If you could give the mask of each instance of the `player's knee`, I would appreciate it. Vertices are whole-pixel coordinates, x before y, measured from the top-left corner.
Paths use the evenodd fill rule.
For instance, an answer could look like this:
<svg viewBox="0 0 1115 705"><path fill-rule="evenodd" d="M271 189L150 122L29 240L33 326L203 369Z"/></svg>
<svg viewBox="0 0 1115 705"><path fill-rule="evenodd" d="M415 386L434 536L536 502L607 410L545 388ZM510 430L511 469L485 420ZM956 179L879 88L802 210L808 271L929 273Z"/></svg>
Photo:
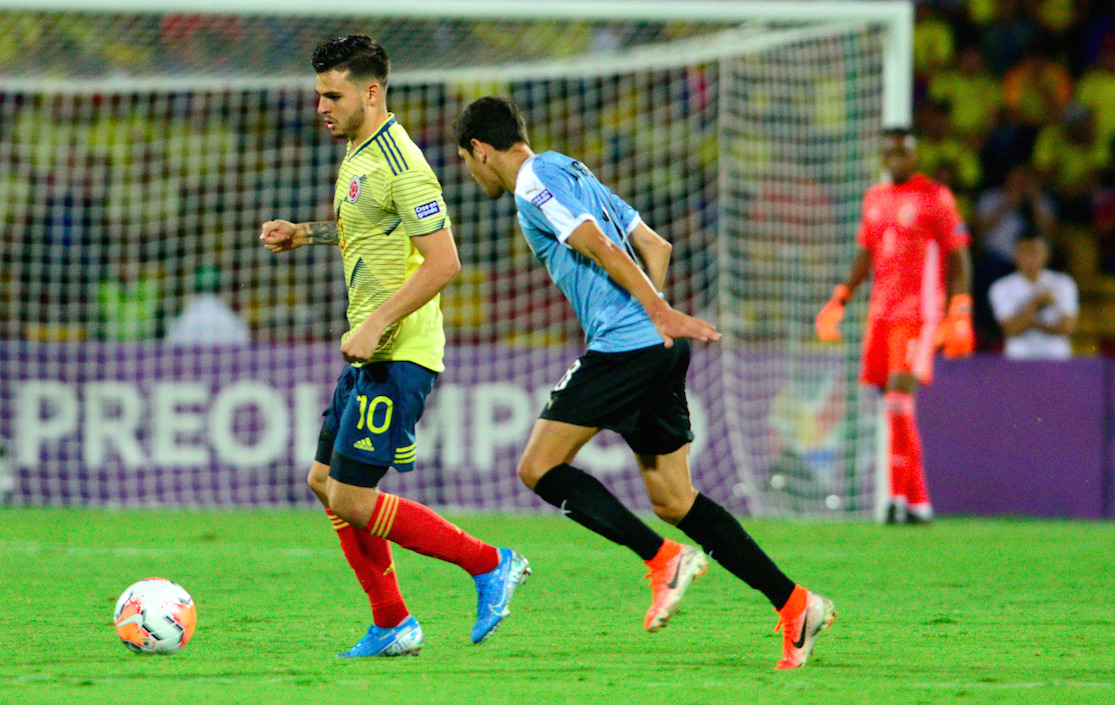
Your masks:
<svg viewBox="0 0 1115 705"><path fill-rule="evenodd" d="M539 480L551 467L544 467L536 461L530 458L525 457L520 460L517 470L517 474L524 484L533 489Z"/></svg>
<svg viewBox="0 0 1115 705"><path fill-rule="evenodd" d="M676 525L681 522L691 509L696 496L696 491L674 494L669 496L652 498L652 507L655 514L664 521L672 525Z"/></svg>
<svg viewBox="0 0 1115 705"><path fill-rule="evenodd" d="M326 481L328 477L328 468L326 465L324 475L320 470L316 462L309 472L306 479L307 483L311 490L325 506L329 506L326 485Z"/></svg>
<svg viewBox="0 0 1115 705"><path fill-rule="evenodd" d="M654 513L662 520L672 525L677 525L686 514L678 510L678 504L673 503L660 504L656 503L652 505Z"/></svg>
<svg viewBox="0 0 1115 705"><path fill-rule="evenodd" d="M357 507L351 496L343 491L334 483L329 486L326 495L327 506L339 517L344 520L350 522L354 522Z"/></svg>
<svg viewBox="0 0 1115 705"><path fill-rule="evenodd" d="M896 391L908 393L914 393L918 390L919 384L918 380L913 375L906 373L895 373L889 376L886 386L886 391Z"/></svg>

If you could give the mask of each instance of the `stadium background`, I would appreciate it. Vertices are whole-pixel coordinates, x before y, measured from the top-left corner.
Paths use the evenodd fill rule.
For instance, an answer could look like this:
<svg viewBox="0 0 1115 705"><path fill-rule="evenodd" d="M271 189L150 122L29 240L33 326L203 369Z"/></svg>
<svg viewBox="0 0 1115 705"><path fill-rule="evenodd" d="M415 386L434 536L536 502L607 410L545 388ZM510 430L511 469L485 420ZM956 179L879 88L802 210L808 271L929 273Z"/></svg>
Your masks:
<svg viewBox="0 0 1115 705"><path fill-rule="evenodd" d="M738 254L723 255L723 178L721 105L708 97L728 72L707 59L595 77L486 78L467 67L589 60L667 46L688 50L735 27L677 22L566 22L559 31L541 21L508 28L491 20L419 20L162 14L106 14L4 10L0 46L0 224L0 329L4 394L0 417L7 445L5 497L14 504L310 504L300 483L322 393L338 371L331 356L343 324L344 290L332 250L311 248L276 261L254 241L259 223L269 218L326 219L339 152L314 119L305 58L323 36L357 30L388 38L395 71L413 77L392 88L390 104L443 178L466 268L444 300L453 366L434 397L425 459L433 478L399 486L433 503L487 510L538 506L507 471L538 398L578 350L579 327L515 234L511 203L477 199L444 136L460 105L483 92L509 92L527 106L534 143L575 153L626 196L677 248L670 296L684 310L712 316L741 343L727 358L698 359L694 387L711 457L739 464L739 444L758 468L697 474L710 490L742 511L817 513L835 495L839 512L863 513L870 489L871 406L854 384L855 335L836 353L809 347L809 320L847 260L859 193L877 174L875 133L880 125L878 34L860 30L777 54L764 70L743 59L733 75L741 80L840 86L838 99L805 109L770 95L742 94L739 122L784 121L731 155L747 162L805 170L765 180L762 172L736 174L762 186L733 193ZM1075 347L1085 357L1109 353L1115 339L1115 185L1110 162L1115 123L1115 42L1111 2L996 2L918 3L913 37L915 118L924 170L954 187L974 229L978 302L1002 264L983 242L976 204L1017 165L1027 165L1056 205L1055 265L1070 272L1081 287L1082 309ZM1100 385L1088 404L1048 400L1089 431L1087 489L1097 498L1082 512L1068 505L1043 508L1055 516L1111 514L1110 362L1073 367ZM198 292L212 287L249 325L251 343L237 350L166 345L167 326ZM978 468L980 447L1032 447L1032 438L1007 433L975 404L982 426L959 437L948 423L928 434L970 446L972 464L950 468L958 484ZM588 462L634 500L640 489L625 475L622 449L602 441ZM754 369L753 391L718 397L730 369ZM979 341L990 360L1001 341L983 306ZM801 481L795 494L773 496L768 483L775 474ZM928 396L927 406L973 405L956 384L956 397ZM836 57L842 72L818 83L816 75ZM799 249L786 240L817 236L820 247ZM1038 472L1047 458L1030 453L1021 464ZM777 141L785 125L796 125L803 136ZM790 362L771 354L779 345L794 349ZM988 509L977 501L955 507L979 513ZM741 398L752 412L724 409ZM460 425L450 410L472 411ZM463 69L459 81L436 75ZM971 374L962 364L941 374Z"/></svg>
<svg viewBox="0 0 1115 705"><path fill-rule="evenodd" d="M930 482L943 516L930 527L880 527L866 521L872 471L870 406L854 382L862 301L850 307L844 346L824 349L811 340L812 318L848 261L861 191L877 174L881 36L855 19L830 28L653 21L376 20L265 14L279 7L325 12L372 2L272 0L252 15L157 18L137 0L0 0L0 443L0 606L0 703L109 705L129 700L195 704L367 702L448 703L773 703L1074 705L1112 702L1110 592L1115 523L1048 518L1111 516L1112 364L1103 333L1085 322L1072 363L1004 364L986 327L977 359L945 364L921 401ZM840 617L803 670L772 673L781 642L768 604L715 565L687 595L683 614L656 636L640 629L647 596L640 563L553 511L476 512L478 497L510 505L524 497L510 470L522 426L580 345L565 309L518 244L508 204L489 204L463 179L441 136L458 100L511 89L529 107L537 145L577 150L673 237L682 255L671 285L682 306L716 317L726 340L703 350L692 380L710 429L697 459L697 484L743 515L747 530L794 579L837 600ZM304 57L323 34L356 30L389 34L397 71L391 104L442 171L467 269L445 301L455 364L437 386L450 420L422 430L427 439L458 438L422 460L427 483L401 491L440 506L469 533L522 550L536 570L496 638L477 648L468 643L476 603L468 579L456 568L403 550L394 553L407 601L427 632L421 659L335 659L367 626L367 603L302 482L316 418L340 366L336 349L343 302L332 251L303 250L279 260L256 249L260 217L324 217L341 146L325 142L312 114L312 81ZM1051 27L1077 93L1100 71L1082 52L1112 27L1111 3L974 1L919 6L915 58L939 57L908 92L922 115L935 78L949 74L968 42L986 49ZM172 658L142 658L123 649L112 631L112 606L126 584L162 574L188 587L199 608L198 631L186 650ZM181 307L215 282L249 328L249 344L174 347L166 338ZM1078 277L1091 313L1104 301L1101 220L1057 227L1059 258ZM608 441L582 458L625 497L639 496L624 448ZM949 154L977 154L1004 123L989 116ZM627 0L505 4L519 12L629 6ZM974 85L980 101L995 94L1004 67L989 64ZM376 9L447 7L454 0L379 0ZM979 159L980 184L959 189L972 205L994 180ZM735 2L652 2L676 12ZM230 0L172 0L199 12ZM830 2L778 5L808 15ZM140 9L106 17L93 4ZM831 511L824 501L832 492L848 504ZM790 491L769 492L776 473ZM521 337L512 317L537 332ZM461 0L473 10L494 0Z"/></svg>

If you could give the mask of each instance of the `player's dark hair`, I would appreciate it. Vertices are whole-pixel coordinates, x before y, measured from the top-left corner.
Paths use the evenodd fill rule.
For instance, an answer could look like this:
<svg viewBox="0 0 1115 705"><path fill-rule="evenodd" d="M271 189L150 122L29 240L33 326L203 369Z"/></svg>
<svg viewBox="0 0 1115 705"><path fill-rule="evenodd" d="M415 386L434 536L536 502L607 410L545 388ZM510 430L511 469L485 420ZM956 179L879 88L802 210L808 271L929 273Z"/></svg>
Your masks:
<svg viewBox="0 0 1115 705"><path fill-rule="evenodd" d="M471 140L476 139L484 143L492 145L496 150L505 151L517 143L529 144L524 121L518 109L512 101L504 97L487 96L476 100L466 107L453 123L453 127L457 144L472 154Z"/></svg>
<svg viewBox="0 0 1115 705"><path fill-rule="evenodd" d="M881 135L885 138L894 138L905 139L905 138L913 135L913 131L908 127L897 126L884 129Z"/></svg>
<svg viewBox="0 0 1115 705"><path fill-rule="evenodd" d="M365 35L347 35L332 38L318 45L313 52L311 63L318 74L334 70L342 71L349 70L351 78L376 82L385 88L387 84L390 67L388 55L384 47L378 42Z"/></svg>

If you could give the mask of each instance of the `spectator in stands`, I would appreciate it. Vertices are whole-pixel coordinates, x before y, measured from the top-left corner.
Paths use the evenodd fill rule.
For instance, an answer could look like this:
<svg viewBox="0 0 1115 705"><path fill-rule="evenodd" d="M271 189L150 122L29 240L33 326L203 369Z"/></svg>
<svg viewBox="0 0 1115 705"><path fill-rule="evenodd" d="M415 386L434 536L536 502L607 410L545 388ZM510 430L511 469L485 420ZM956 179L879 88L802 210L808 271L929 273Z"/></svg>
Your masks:
<svg viewBox="0 0 1115 705"><path fill-rule="evenodd" d="M982 338L999 338L995 319L988 302L988 291L993 282L1013 271L1016 248L1019 239L1028 231L1034 231L1045 236L1051 236L1055 227L1055 213L1053 199L1042 187L1031 167L1020 163L1012 168L1001 185L984 191L976 202L974 219L976 247L973 282L976 327Z"/></svg>
<svg viewBox="0 0 1115 705"><path fill-rule="evenodd" d="M1021 0L1000 0L995 5L992 19L985 25L982 34L982 40L989 66L993 72L1002 75L1025 56L1039 32L1037 25L1026 13Z"/></svg>
<svg viewBox="0 0 1115 705"><path fill-rule="evenodd" d="M1044 34L1036 40L1022 59L1007 72L1003 80L1003 96L1004 104L1017 112L1024 123L1035 129L1052 121L1056 121L1072 99L1073 81L1064 62L1057 57L1053 38Z"/></svg>
<svg viewBox="0 0 1115 705"><path fill-rule="evenodd" d="M983 147L980 154L985 183L990 184L1002 183L1011 169L1019 164L1029 163L1036 135L1035 131L1024 123L1018 111L1004 105L999 111L996 119L986 132Z"/></svg>
<svg viewBox="0 0 1115 705"><path fill-rule="evenodd" d="M166 14L160 22L159 35L169 62L173 63L179 72L230 72L236 70L232 62L234 50L244 42L243 18L231 15L187 14Z"/></svg>
<svg viewBox="0 0 1115 705"><path fill-rule="evenodd" d="M1036 0L1031 9L1042 29L1060 41L1072 28L1078 20L1078 5L1084 4L1077 0Z"/></svg>
<svg viewBox="0 0 1115 705"><path fill-rule="evenodd" d="M39 12L6 10L4 14L6 31L0 34L0 64L8 71L33 65L34 59L39 57L42 44L43 35L49 33L44 28L43 16Z"/></svg>
<svg viewBox="0 0 1115 705"><path fill-rule="evenodd" d="M1093 116L1097 139L1110 146L1115 138L1115 33L1104 42L1095 64L1087 68L1081 76L1077 85L1077 99L1090 110Z"/></svg>
<svg viewBox="0 0 1115 705"><path fill-rule="evenodd" d="M181 313L169 325L167 336L168 342L180 345L217 345L221 344L246 345L250 339L248 326L234 310L222 300L218 293L220 289L220 272L215 266L203 265L195 273L196 294L189 300Z"/></svg>
<svg viewBox="0 0 1115 705"><path fill-rule="evenodd" d="M932 4L920 3L916 5L916 16L914 29L913 48L915 73L920 77L925 77L938 71L952 62L955 49L955 33L952 25Z"/></svg>
<svg viewBox="0 0 1115 705"><path fill-rule="evenodd" d="M1068 359L1072 353L1070 337L1074 329L1078 312L1078 297L1076 284L1070 276L1046 269L1050 252L1046 239L1032 230L1017 243L1015 258L1018 271L995 282L990 289L991 306L1006 338L1004 354L1008 359Z"/></svg>
<svg viewBox="0 0 1115 705"><path fill-rule="evenodd" d="M33 199L28 223L23 233L29 246L20 277L27 286L23 295L36 302L25 332L29 337L44 340L81 340L87 336L86 323L78 314L90 303L89 297L96 280L94 229L104 204L103 178L97 178L100 164L84 146L58 146L57 168L40 168L32 172ZM3 198L15 198L18 194L14 193Z"/></svg>
<svg viewBox="0 0 1115 705"><path fill-rule="evenodd" d="M1000 268L999 275L1006 274L1004 270L1012 267L1018 239L1027 231L1032 229L1044 236L1051 236L1055 223L1054 201L1045 191L1030 166L1024 164L1013 167L1001 185L987 190L978 198L975 209L975 221L980 257L993 259Z"/></svg>
<svg viewBox="0 0 1115 705"><path fill-rule="evenodd" d="M1092 218L1092 231L1096 239L1099 256L1098 268L1104 274L1115 275L1115 167L1109 166L1100 174L1100 187L1093 199Z"/></svg>
<svg viewBox="0 0 1115 705"><path fill-rule="evenodd" d="M1072 224L1086 225L1091 220L1091 200L1097 186L1100 171L1110 163L1111 145L1098 139L1092 117L1087 108L1079 103L1073 103L1065 110L1061 121L1046 126L1039 134L1034 147L1033 164L1052 189L1058 203L1058 209L1061 219Z"/></svg>
<svg viewBox="0 0 1115 705"><path fill-rule="evenodd" d="M970 45L961 49L955 67L933 75L929 80L928 89L930 99L948 106L948 114L951 125L961 135L982 142L982 137L993 122L1002 103L1002 87L1000 82L987 71L983 54L978 46Z"/></svg>
<svg viewBox="0 0 1115 705"><path fill-rule="evenodd" d="M1093 12L1086 22L1086 26L1083 30L1082 53L1083 61L1087 64L1097 61L1106 42L1115 40L1115 0L1094 0Z"/></svg>
<svg viewBox="0 0 1115 705"><path fill-rule="evenodd" d="M101 337L110 340L124 341L147 340L158 338L163 318L161 272L156 265L140 261L131 253L136 244L125 242L118 260L110 266L110 273L96 286Z"/></svg>
<svg viewBox="0 0 1115 705"><path fill-rule="evenodd" d="M982 175L979 155L967 140L957 135L950 125L948 107L942 103L929 102L917 111L916 123L918 132L921 136L918 142L919 165L924 174L936 174L943 169L955 180L949 184L950 188L958 187L963 191L969 191L977 187L981 181Z"/></svg>
<svg viewBox="0 0 1115 705"><path fill-rule="evenodd" d="M965 7L967 19L979 27L985 29L996 19L997 0L959 0Z"/></svg>

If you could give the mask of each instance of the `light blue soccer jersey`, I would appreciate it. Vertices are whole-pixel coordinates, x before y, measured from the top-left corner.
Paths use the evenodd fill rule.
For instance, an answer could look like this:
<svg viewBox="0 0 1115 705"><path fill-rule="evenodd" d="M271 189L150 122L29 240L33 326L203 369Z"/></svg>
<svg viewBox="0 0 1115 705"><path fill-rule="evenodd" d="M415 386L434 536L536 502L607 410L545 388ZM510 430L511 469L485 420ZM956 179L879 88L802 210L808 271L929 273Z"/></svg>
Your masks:
<svg viewBox="0 0 1115 705"><path fill-rule="evenodd" d="M606 187L580 162L557 152L549 151L531 157L522 166L517 176L515 198L519 221L530 247L570 302L585 332L588 349L603 352L620 352L643 348L663 342L641 304L596 264L567 245L566 240L578 226L592 220L605 234L639 262L627 238L640 221L638 213Z"/></svg>

